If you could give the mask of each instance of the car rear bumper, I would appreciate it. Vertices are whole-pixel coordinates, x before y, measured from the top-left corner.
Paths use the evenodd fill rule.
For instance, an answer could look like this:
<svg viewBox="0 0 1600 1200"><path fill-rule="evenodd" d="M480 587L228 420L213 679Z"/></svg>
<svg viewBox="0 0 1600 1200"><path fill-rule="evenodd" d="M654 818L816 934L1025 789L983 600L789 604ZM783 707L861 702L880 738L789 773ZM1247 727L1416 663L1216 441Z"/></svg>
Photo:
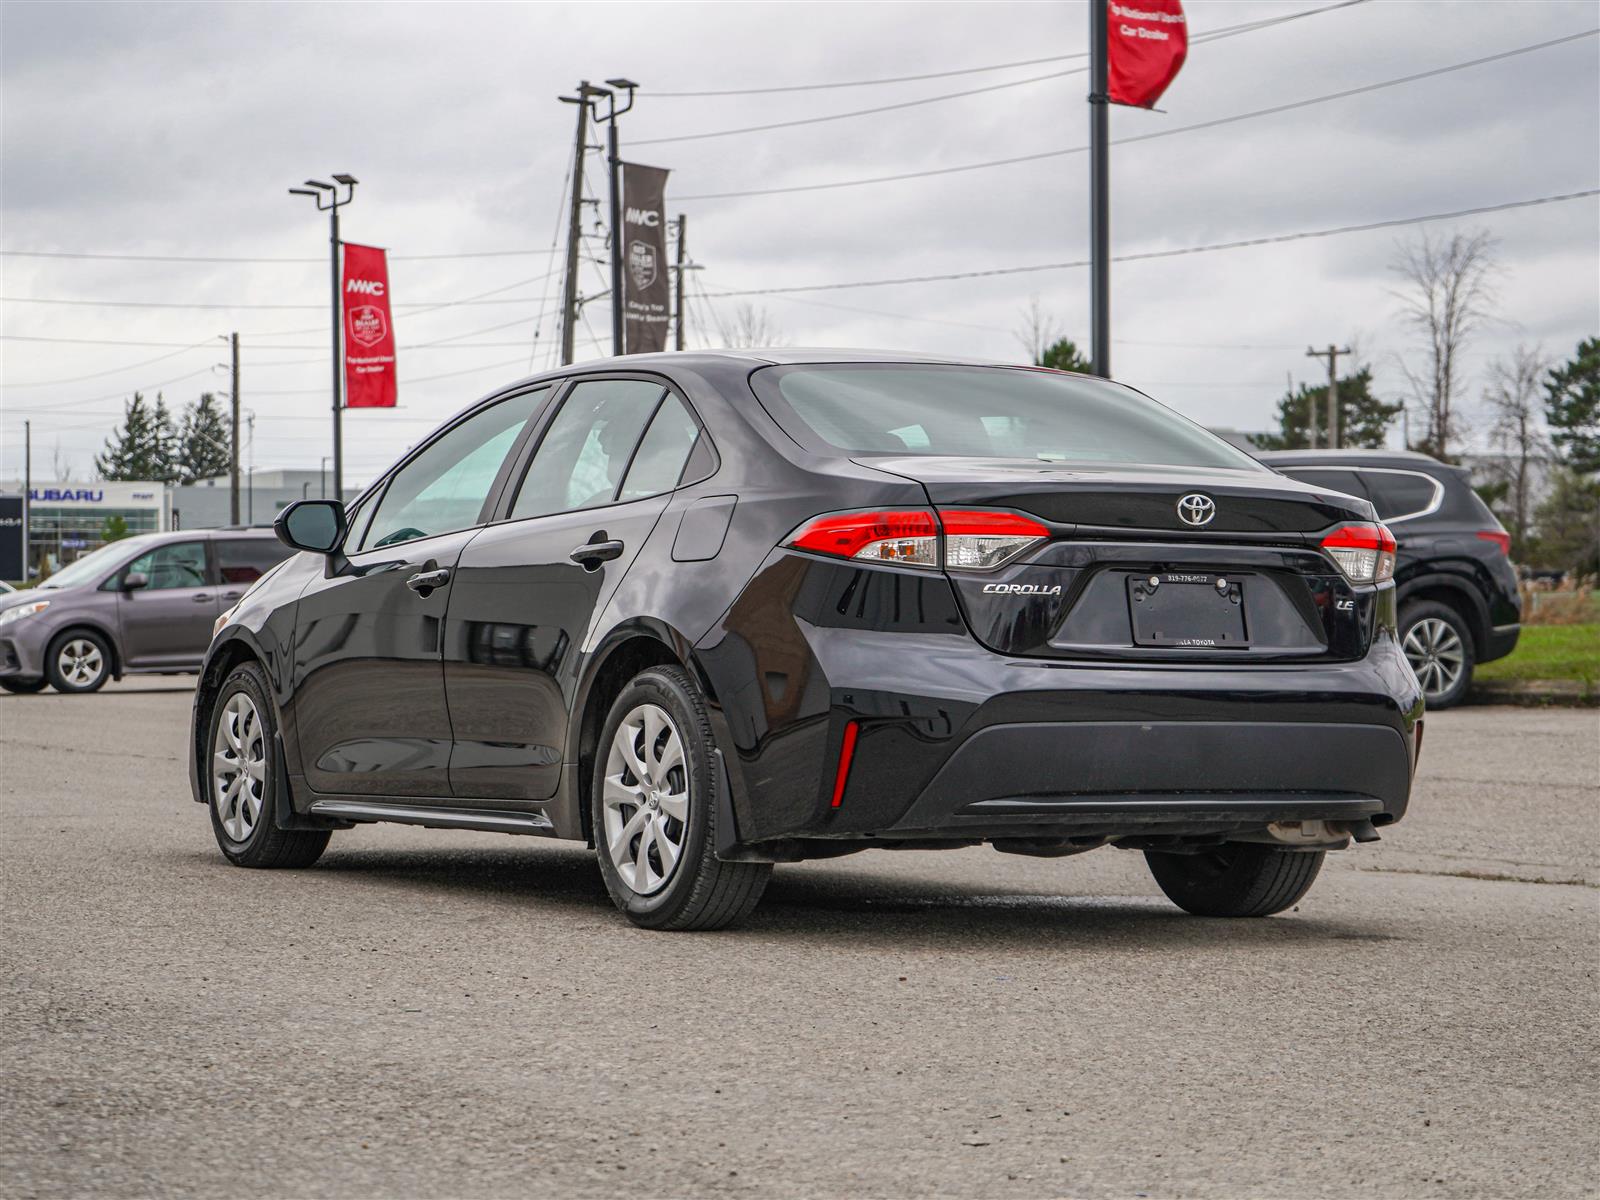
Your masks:
<svg viewBox="0 0 1600 1200"><path fill-rule="evenodd" d="M1479 661L1484 662L1496 660L1507 656L1516 648L1520 635L1521 624L1510 624L1491 627L1486 639L1484 652Z"/></svg>

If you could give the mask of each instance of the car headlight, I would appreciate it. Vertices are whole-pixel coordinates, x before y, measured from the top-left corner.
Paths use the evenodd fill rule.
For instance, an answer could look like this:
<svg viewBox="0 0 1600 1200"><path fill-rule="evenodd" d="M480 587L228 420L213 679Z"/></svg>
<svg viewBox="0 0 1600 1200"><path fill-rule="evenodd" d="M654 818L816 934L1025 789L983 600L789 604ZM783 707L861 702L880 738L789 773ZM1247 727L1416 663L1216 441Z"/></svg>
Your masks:
<svg viewBox="0 0 1600 1200"><path fill-rule="evenodd" d="M47 600L41 600L0 611L0 627L36 614L48 608L51 602Z"/></svg>

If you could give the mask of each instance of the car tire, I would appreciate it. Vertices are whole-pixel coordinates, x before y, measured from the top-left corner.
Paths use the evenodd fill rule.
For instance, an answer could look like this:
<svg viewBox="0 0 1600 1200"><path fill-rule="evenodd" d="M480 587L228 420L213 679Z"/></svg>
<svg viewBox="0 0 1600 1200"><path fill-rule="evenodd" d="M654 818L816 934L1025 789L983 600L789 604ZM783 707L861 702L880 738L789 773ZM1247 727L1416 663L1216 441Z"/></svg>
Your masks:
<svg viewBox="0 0 1600 1200"><path fill-rule="evenodd" d="M1146 851L1146 860L1159 887L1176 905L1193 915L1236 918L1268 916L1293 906L1306 894L1319 873L1326 852L1293 850L1253 843L1226 843L1220 847L1194 854L1181 854Z"/></svg>
<svg viewBox="0 0 1600 1200"><path fill-rule="evenodd" d="M1423 689L1426 707L1431 710L1445 709L1462 702L1470 686L1475 663L1472 637L1467 622L1457 610L1448 605L1430 600L1405 606L1400 615L1401 645Z"/></svg>
<svg viewBox="0 0 1600 1200"><path fill-rule="evenodd" d="M105 638L93 630L67 630L55 638L48 647L45 660L46 678L53 689L60 693L75 694L95 692L102 687L112 675L112 652Z"/></svg>
<svg viewBox="0 0 1600 1200"><path fill-rule="evenodd" d="M0 689L14 694L35 694L45 689L46 683L45 678L29 679L13 677L0 677Z"/></svg>
<svg viewBox="0 0 1600 1200"><path fill-rule="evenodd" d="M277 718L264 675L255 663L245 663L234 669L224 681L212 705L206 724L203 785L214 834L222 852L236 867L276 869L309 867L322 855L332 835L328 830L286 830L278 828L273 817L273 800L280 765L276 751Z"/></svg>
<svg viewBox="0 0 1600 1200"><path fill-rule="evenodd" d="M635 925L652 930L710 930L729 927L752 911L770 879L771 864L723 862L715 856L718 776L714 740L702 696L688 673L676 666L649 669L634 678L613 703L596 746L591 791L591 821L602 877L613 902Z"/></svg>

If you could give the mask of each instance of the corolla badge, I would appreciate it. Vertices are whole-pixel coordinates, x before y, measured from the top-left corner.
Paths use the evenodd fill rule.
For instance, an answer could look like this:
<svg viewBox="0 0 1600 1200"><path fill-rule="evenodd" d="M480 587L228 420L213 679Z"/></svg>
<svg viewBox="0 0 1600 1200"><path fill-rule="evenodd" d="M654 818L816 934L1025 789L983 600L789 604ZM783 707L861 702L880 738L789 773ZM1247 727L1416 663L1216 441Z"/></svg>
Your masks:
<svg viewBox="0 0 1600 1200"><path fill-rule="evenodd" d="M1184 495L1177 503L1177 514L1185 524L1195 527L1206 526L1216 515L1216 503L1208 496L1198 493Z"/></svg>

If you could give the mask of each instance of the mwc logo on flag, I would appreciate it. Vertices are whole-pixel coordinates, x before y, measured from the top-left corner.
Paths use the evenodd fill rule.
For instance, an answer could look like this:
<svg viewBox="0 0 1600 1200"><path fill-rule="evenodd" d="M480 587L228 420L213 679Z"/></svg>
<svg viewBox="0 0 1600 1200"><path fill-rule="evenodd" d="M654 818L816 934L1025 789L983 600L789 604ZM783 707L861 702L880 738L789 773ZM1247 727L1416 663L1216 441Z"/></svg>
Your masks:
<svg viewBox="0 0 1600 1200"><path fill-rule="evenodd" d="M344 244L344 264L342 298L345 327L345 407L395 407L397 403L396 364L385 250L348 243Z"/></svg>
<svg viewBox="0 0 1600 1200"><path fill-rule="evenodd" d="M1187 52L1187 26L1180 0L1101 0L1108 3L1107 40L1109 98L1114 104L1152 108L1183 66Z"/></svg>

